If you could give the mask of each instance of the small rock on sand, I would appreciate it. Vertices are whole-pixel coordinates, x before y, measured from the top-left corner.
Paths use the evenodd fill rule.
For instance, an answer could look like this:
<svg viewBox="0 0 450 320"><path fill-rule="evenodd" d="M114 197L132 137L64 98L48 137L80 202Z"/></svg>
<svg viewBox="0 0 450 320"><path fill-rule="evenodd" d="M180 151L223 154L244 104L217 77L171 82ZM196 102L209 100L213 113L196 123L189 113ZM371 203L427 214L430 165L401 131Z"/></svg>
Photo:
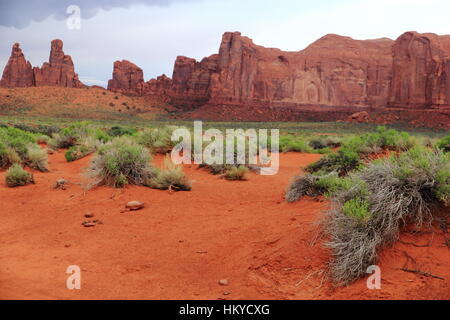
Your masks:
<svg viewBox="0 0 450 320"><path fill-rule="evenodd" d="M221 279L223 280L219 280L219 284L223 286L227 286L229 283L230 282L226 279Z"/></svg>
<svg viewBox="0 0 450 320"><path fill-rule="evenodd" d="M88 222L81 224L85 227L94 227L97 225L95 223L91 222Z"/></svg>
<svg viewBox="0 0 450 320"><path fill-rule="evenodd" d="M126 208L130 210L131 211L136 211L141 209L144 208L144 203L139 201L131 201L126 204Z"/></svg>

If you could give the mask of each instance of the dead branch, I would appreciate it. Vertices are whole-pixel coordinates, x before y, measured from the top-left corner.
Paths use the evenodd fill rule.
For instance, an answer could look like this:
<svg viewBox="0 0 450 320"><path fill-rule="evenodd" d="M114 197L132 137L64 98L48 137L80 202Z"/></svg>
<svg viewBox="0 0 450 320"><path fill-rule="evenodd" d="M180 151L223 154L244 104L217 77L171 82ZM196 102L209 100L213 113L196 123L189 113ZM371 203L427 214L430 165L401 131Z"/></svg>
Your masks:
<svg viewBox="0 0 450 320"><path fill-rule="evenodd" d="M418 274L423 276L435 278L441 280L446 280L443 278L438 276L425 272L418 270L413 270L404 268L400 268L402 271L411 273Z"/></svg>

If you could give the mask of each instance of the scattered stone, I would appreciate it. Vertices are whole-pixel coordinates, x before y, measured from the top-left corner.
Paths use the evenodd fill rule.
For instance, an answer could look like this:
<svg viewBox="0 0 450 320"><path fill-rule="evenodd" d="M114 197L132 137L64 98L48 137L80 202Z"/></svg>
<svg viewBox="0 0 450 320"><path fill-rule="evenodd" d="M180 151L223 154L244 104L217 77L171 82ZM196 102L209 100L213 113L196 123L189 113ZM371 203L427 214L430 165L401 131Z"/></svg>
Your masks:
<svg viewBox="0 0 450 320"><path fill-rule="evenodd" d="M230 292L226 291L224 291L223 294L224 295L226 296L232 294Z"/></svg>
<svg viewBox="0 0 450 320"><path fill-rule="evenodd" d="M126 208L130 210L131 211L136 211L141 209L145 206L143 202L137 201L132 201L127 203Z"/></svg>
<svg viewBox="0 0 450 320"><path fill-rule="evenodd" d="M62 178L60 179L58 179L55 183L53 187L55 189L67 190L66 189L66 187L68 183L68 181Z"/></svg>
<svg viewBox="0 0 450 320"><path fill-rule="evenodd" d="M96 225L95 223L91 222L84 222L81 224L85 227L95 227Z"/></svg>
<svg viewBox="0 0 450 320"><path fill-rule="evenodd" d="M87 218L93 218L94 216L94 214L89 212L90 213L86 213L84 216Z"/></svg>
<svg viewBox="0 0 450 320"><path fill-rule="evenodd" d="M353 123L351 122L364 123L371 121L370 120L370 116L368 112L364 111L363 111L351 115L351 116L347 118L347 122Z"/></svg>
<svg viewBox="0 0 450 320"><path fill-rule="evenodd" d="M221 279L223 280L219 280L219 284L222 286L227 286L229 283L230 282L226 279Z"/></svg>
<svg viewBox="0 0 450 320"><path fill-rule="evenodd" d="M104 224L99 220L90 220L88 221L84 221L82 224L82 226L87 227L94 227L99 224Z"/></svg>

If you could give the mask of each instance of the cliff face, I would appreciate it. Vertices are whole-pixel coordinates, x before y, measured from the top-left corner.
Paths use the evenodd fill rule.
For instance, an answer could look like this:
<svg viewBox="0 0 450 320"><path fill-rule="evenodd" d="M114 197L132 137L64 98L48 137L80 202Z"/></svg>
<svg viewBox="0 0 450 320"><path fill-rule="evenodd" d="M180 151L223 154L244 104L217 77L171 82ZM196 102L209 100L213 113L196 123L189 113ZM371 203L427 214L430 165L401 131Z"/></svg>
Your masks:
<svg viewBox="0 0 450 320"><path fill-rule="evenodd" d="M334 35L325 36L301 52L285 52L254 45L252 41L238 33L226 33L223 38L219 53L218 73L212 76L211 97L213 101L224 103L230 103L262 102L274 104L345 106L383 105L387 100L387 96L391 74L392 58L390 52L393 41L386 39L367 41L359 41Z"/></svg>
<svg viewBox="0 0 450 320"><path fill-rule="evenodd" d="M392 50L394 59L393 68L393 76L389 100L390 105L396 107L402 107L407 106L413 108L420 108L438 105L450 105L450 36L438 36L434 34L419 34L415 32L407 32L400 37L395 43Z"/></svg>
<svg viewBox="0 0 450 320"><path fill-rule="evenodd" d="M405 33L395 41L386 38L362 41L336 35L327 35L300 52L286 52L276 49L262 47L254 44L251 39L235 33L224 33L218 56L214 55L200 62L184 57L178 57L174 69L174 103L180 102L184 98L183 105L197 106L206 103L216 104L270 106L292 106L366 107L375 108L388 106L410 108L418 108L450 105L450 63L448 58L450 51L450 36L439 36L432 34Z"/></svg>
<svg viewBox="0 0 450 320"><path fill-rule="evenodd" d="M391 52L393 41L388 39L361 41L335 35L325 36L301 52L287 52L255 45L249 38L241 36L238 32L224 34L218 53L205 58L199 62L194 59L182 56L177 57L174 67L172 82L169 78L152 80L144 83L141 69L136 66L129 68L114 64L113 78L110 82L109 89L116 91L144 94L150 93L167 95L173 104L188 109L209 103L214 104L288 105L343 106L386 106L389 94L389 86L392 75L392 57ZM136 73L138 81L131 80Z"/></svg>
<svg viewBox="0 0 450 320"><path fill-rule="evenodd" d="M201 101L224 104L239 104L250 103L254 104L287 105L363 106L385 106L388 99L390 80L392 76L392 60L391 50L393 41L388 39L361 41L335 35L325 36L301 52L287 52L255 45L249 38L241 36L238 32L224 34L218 55L211 56L199 63L192 59L179 56L174 68L174 88L178 96L183 95L194 104Z"/></svg>
<svg viewBox="0 0 450 320"><path fill-rule="evenodd" d="M51 49L49 61L44 63L41 68L36 67L32 68L30 63L26 61L24 55L21 50L18 43L13 45L12 53L8 63L4 70L0 85L8 87L21 87L44 86L56 86L74 88L80 88L85 86L79 80L77 75L74 70L74 65L70 56L63 53L63 41L56 39L51 42Z"/></svg>
<svg viewBox="0 0 450 320"><path fill-rule="evenodd" d="M0 86L9 87L29 87L34 85L34 79L32 67L30 63L26 60L24 55L18 43L15 43L12 48L11 55L7 64L3 72L2 78L0 81Z"/></svg>

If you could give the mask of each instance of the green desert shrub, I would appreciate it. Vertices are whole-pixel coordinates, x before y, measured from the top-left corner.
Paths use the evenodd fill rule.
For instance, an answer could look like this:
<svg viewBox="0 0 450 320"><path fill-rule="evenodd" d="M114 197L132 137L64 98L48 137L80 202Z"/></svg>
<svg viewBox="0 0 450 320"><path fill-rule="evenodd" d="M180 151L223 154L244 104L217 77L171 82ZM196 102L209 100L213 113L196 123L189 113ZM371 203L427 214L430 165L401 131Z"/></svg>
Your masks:
<svg viewBox="0 0 450 320"><path fill-rule="evenodd" d="M100 141L105 143L111 140L111 137L103 130L86 121L81 122L76 122L65 128L64 128L58 133L53 134L52 138L49 142L50 146L55 149L66 149L82 143L82 142L89 138Z"/></svg>
<svg viewBox="0 0 450 320"><path fill-rule="evenodd" d="M344 214L348 216L359 220L362 222L366 222L370 219L370 215L369 208L370 204L366 199L358 198L354 198L349 200L343 204L342 209L343 214Z"/></svg>
<svg viewBox="0 0 450 320"><path fill-rule="evenodd" d="M137 139L138 143L144 146L153 153L165 154L171 151L176 144L171 140L172 132L175 127L168 126L166 127L149 129L149 128L137 134Z"/></svg>
<svg viewBox="0 0 450 320"><path fill-rule="evenodd" d="M56 126L46 125L38 125L37 128L37 133L50 137L55 133L61 132L59 131L61 130L60 128Z"/></svg>
<svg viewBox="0 0 450 320"><path fill-rule="evenodd" d="M346 175L350 172L360 167L364 162L368 155L379 153L384 150L406 151L418 145L417 141L406 132L399 132L393 129L389 130L384 127L378 127L376 132L368 133L358 136L354 136L348 137L342 140L341 147L336 153L331 153L312 164L307 167L306 172L324 175L336 171L342 176Z"/></svg>
<svg viewBox="0 0 450 320"><path fill-rule="evenodd" d="M283 152L299 152L312 153L314 150L308 143L307 141L300 137L299 137L292 135L281 135L280 138L279 143L280 151Z"/></svg>
<svg viewBox="0 0 450 320"><path fill-rule="evenodd" d="M36 126L20 123L18 124L14 124L14 127L21 130L29 132L35 134L45 135L50 137L51 135L60 131L60 128L56 126L42 125L38 125Z"/></svg>
<svg viewBox="0 0 450 320"><path fill-rule="evenodd" d="M0 169L7 168L13 164L15 163L19 163L21 162L21 158L20 157L15 150L6 145L2 142L0 140Z"/></svg>
<svg viewBox="0 0 450 320"><path fill-rule="evenodd" d="M29 144L27 147L27 158L26 162L29 167L33 169L38 170L42 172L48 172L48 154L46 149L41 149L38 145L34 144Z"/></svg>
<svg viewBox="0 0 450 320"><path fill-rule="evenodd" d="M320 137L311 139L309 142L309 146L313 148L315 150L320 150L334 148L338 147L341 145L342 139L341 137L333 136L322 136Z"/></svg>
<svg viewBox="0 0 450 320"><path fill-rule="evenodd" d="M77 145L69 148L70 149L65 152L65 157L67 161L68 162L72 162L83 158L87 156L95 151L95 149L91 149L89 148L85 145Z"/></svg>
<svg viewBox="0 0 450 320"><path fill-rule="evenodd" d="M9 187L14 187L23 186L32 183L34 183L33 175L30 173L24 170L21 165L17 164L14 164L6 171L5 178L6 185Z"/></svg>
<svg viewBox="0 0 450 320"><path fill-rule="evenodd" d="M286 191L285 198L286 201L291 203L300 200L303 196L315 197L322 195L329 197L337 192L345 190L347 191L352 189L361 188L361 180L351 179L347 177L340 178L336 172L331 173L323 176L308 174L306 174L294 177L291 182Z"/></svg>
<svg viewBox="0 0 450 320"><path fill-rule="evenodd" d="M37 139L37 135L16 128L10 127L5 128L0 128L0 141L5 145L10 148L14 149L21 159L25 159L27 152L27 145L35 143Z"/></svg>
<svg viewBox="0 0 450 320"><path fill-rule="evenodd" d="M48 141L48 145L53 149L66 149L72 147L76 144L76 140L74 137L57 133L53 134L51 139Z"/></svg>
<svg viewBox="0 0 450 320"><path fill-rule="evenodd" d="M314 197L320 195L321 191L317 189L317 184L318 177L310 174L299 176L294 177L286 191L285 198L286 202L292 203L297 201L301 198L305 196L309 196Z"/></svg>
<svg viewBox="0 0 450 320"><path fill-rule="evenodd" d="M418 226L431 223L433 216L432 208L439 205L444 206L448 205L450 198L450 157L437 150L433 151L420 147L414 147L407 152L384 159L377 160L369 164L360 171L352 173L347 179L352 187L339 188L333 195L333 205L325 222L325 230L330 239L326 244L332 251L332 259L330 263L331 278L336 284L347 285L365 275L368 267L377 263L379 250L390 245L397 240L402 226L408 223L414 223Z"/></svg>
<svg viewBox="0 0 450 320"><path fill-rule="evenodd" d="M151 186L151 179L155 177L155 170L150 164L151 156L146 148L125 137L118 137L100 147L97 154L92 161L89 174L94 180L90 187L102 185L112 186L118 188L123 187L127 184L142 185Z"/></svg>
<svg viewBox="0 0 450 320"><path fill-rule="evenodd" d="M119 126L112 126L107 132L109 136L113 137L117 137L126 135L130 135L130 136L134 135L137 131L134 129L126 128Z"/></svg>
<svg viewBox="0 0 450 320"><path fill-rule="evenodd" d="M36 127L23 123L17 123L13 125L13 127L21 130L24 131L32 133L39 133Z"/></svg>
<svg viewBox="0 0 450 320"><path fill-rule="evenodd" d="M173 164L169 156L164 159L164 166L162 170L157 170L155 176L151 179L151 183L149 186L153 188L163 190L186 191L191 191L191 183L186 176L183 170L182 166Z"/></svg>
<svg viewBox="0 0 450 320"><path fill-rule="evenodd" d="M96 140L95 138L91 137L87 137L83 141L76 145L69 148L65 153L65 157L68 162L72 162L83 158L95 152L102 144L100 140Z"/></svg>
<svg viewBox="0 0 450 320"><path fill-rule="evenodd" d="M246 175L249 170L248 168L242 165L237 167L235 166L234 166L228 169L224 172L224 178L227 180L246 180Z"/></svg>
<svg viewBox="0 0 450 320"><path fill-rule="evenodd" d="M341 175L347 175L351 171L356 169L362 164L362 160L359 154L350 148L342 148L336 153L331 153L323 157L316 162L306 167L307 172L316 174L320 175L324 175L328 174L332 172L337 172Z"/></svg>
<svg viewBox="0 0 450 320"><path fill-rule="evenodd" d="M446 136L438 141L436 145L437 147L438 148L444 150L445 152L449 152L450 150L450 131Z"/></svg>

